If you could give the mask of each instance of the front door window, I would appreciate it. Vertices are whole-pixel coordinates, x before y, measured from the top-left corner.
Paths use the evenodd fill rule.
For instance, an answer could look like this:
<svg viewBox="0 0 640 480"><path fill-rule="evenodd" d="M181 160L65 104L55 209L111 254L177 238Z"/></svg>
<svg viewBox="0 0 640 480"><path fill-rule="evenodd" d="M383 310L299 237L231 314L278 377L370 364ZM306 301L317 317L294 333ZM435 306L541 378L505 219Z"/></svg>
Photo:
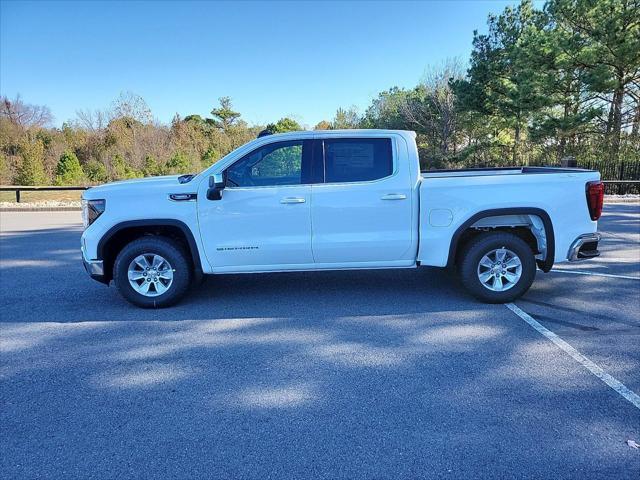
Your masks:
<svg viewBox="0 0 640 480"><path fill-rule="evenodd" d="M229 187L246 187L292 185L301 185L302 179L303 141L292 141L288 142L280 142L266 145L253 151L227 169L227 183Z"/></svg>

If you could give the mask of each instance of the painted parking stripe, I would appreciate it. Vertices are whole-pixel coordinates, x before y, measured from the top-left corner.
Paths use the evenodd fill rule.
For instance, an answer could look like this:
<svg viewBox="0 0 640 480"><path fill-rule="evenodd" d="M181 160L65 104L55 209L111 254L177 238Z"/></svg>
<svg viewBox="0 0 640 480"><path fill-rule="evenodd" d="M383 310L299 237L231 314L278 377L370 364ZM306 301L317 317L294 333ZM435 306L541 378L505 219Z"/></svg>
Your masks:
<svg viewBox="0 0 640 480"><path fill-rule="evenodd" d="M596 276L616 278L635 280L640 280L640 277L629 276L623 275L610 274L595 272L589 272L572 270L556 269L554 268L550 271L555 272L583 275Z"/></svg>
<svg viewBox="0 0 640 480"><path fill-rule="evenodd" d="M505 306L545 337L567 353L575 360L590 371L594 375L639 409L640 409L640 396L631 390L615 378L607 373L600 367L592 361L583 355L556 334L549 330L513 303L504 304Z"/></svg>

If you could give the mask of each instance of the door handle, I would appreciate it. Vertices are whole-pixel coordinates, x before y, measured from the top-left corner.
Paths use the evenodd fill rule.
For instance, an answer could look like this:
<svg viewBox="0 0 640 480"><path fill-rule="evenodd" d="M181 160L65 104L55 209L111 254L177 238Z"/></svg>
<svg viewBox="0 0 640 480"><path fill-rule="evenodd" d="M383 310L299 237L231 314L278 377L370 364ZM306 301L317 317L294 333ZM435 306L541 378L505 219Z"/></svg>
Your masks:
<svg viewBox="0 0 640 480"><path fill-rule="evenodd" d="M401 194L392 193L384 195L380 198L383 200L403 200L407 198L405 194Z"/></svg>
<svg viewBox="0 0 640 480"><path fill-rule="evenodd" d="M282 204L296 204L305 203L306 199L302 197L285 197L280 200L281 205Z"/></svg>

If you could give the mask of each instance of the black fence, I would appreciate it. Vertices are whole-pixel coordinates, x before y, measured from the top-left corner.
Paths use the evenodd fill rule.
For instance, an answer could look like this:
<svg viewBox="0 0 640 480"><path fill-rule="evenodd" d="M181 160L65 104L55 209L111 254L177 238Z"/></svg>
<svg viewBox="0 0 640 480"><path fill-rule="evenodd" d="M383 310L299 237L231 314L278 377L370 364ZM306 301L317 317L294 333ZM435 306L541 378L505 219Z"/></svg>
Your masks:
<svg viewBox="0 0 640 480"><path fill-rule="evenodd" d="M605 193L612 195L640 194L640 180L602 180L605 185Z"/></svg>
<svg viewBox="0 0 640 480"><path fill-rule="evenodd" d="M612 162L599 160L583 161L577 160L578 167L596 170L601 173L601 177L606 186L605 191L608 194L640 194L640 160Z"/></svg>
<svg viewBox="0 0 640 480"><path fill-rule="evenodd" d="M601 178L605 184L605 193L621 195L630 194L640 194L640 159L635 159L613 162L608 160L580 159L569 165L564 165L556 161L546 161L526 162L520 166L563 167L567 166L595 170L601 172ZM495 164L485 164L480 162L471 165L472 168L482 168L495 167Z"/></svg>

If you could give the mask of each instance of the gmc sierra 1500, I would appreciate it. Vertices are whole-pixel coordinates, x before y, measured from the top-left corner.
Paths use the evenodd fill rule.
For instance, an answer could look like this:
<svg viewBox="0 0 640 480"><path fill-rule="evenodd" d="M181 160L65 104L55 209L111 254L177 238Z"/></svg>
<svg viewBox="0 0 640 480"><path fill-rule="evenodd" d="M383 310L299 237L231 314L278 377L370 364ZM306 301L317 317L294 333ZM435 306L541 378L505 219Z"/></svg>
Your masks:
<svg viewBox="0 0 640 480"><path fill-rule="evenodd" d="M193 280L207 274L321 270L457 266L464 287L485 302L509 302L528 291L538 267L547 273L555 262L572 261L598 256L597 221L602 210L603 188L598 171L529 167L421 172L414 132L385 130L299 131L265 136L240 147L197 175L167 176L110 183L87 190L83 196L84 231L81 242L84 264L91 277L107 284L112 280L125 299L141 307L164 307L180 300Z"/></svg>

